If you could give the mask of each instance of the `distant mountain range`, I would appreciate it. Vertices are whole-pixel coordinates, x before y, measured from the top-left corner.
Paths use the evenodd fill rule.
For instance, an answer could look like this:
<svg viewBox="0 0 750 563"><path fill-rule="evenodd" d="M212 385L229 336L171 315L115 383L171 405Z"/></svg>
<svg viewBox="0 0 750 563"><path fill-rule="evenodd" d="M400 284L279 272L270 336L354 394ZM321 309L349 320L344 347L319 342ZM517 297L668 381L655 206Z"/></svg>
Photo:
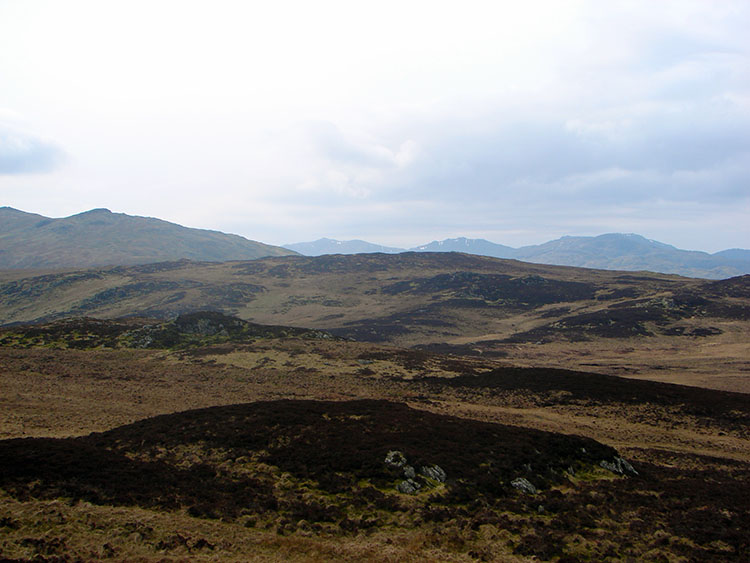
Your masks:
<svg viewBox="0 0 750 563"><path fill-rule="evenodd" d="M295 254L294 251L249 240L240 236L213 231L189 228L158 219L114 213L106 209L96 209L64 218L54 219L8 207L0 207L0 269L29 268L76 268L112 265L133 265L184 259L203 261L249 260L263 257Z"/></svg>
<svg viewBox="0 0 750 563"><path fill-rule="evenodd" d="M483 239L451 238L408 249L383 246L360 240L341 241L328 238L278 247L215 231L189 228L155 218L132 216L103 209L96 209L64 218L55 219L0 206L0 269L86 268L113 265L135 265L186 259L196 261L219 262L298 254L312 256L343 254L422 252L456 252L543 264L614 270L643 270L702 278L721 279L750 273L750 250L730 249L712 254L681 249L634 234L606 234L594 237L568 236L542 244L514 248Z"/></svg>
<svg viewBox="0 0 750 563"><path fill-rule="evenodd" d="M712 279L721 279L750 273L750 250L732 249L710 254L705 252L684 250L634 234L611 233L592 237L568 236L541 244L516 248L494 243L484 239L451 238L408 249L385 247L362 241L338 241L331 239L321 239L313 242L292 244L283 246L309 256L317 256L325 254L347 254L377 252L397 253L410 251L425 252L457 252L543 264L571 266L601 269L636 271L643 270Z"/></svg>

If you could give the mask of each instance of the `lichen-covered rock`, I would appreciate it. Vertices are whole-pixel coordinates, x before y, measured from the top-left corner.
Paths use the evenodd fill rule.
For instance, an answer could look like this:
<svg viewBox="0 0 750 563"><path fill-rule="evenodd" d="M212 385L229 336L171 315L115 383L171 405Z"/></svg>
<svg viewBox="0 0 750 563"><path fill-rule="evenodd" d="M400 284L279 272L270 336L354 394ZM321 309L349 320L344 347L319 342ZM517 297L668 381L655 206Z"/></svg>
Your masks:
<svg viewBox="0 0 750 563"><path fill-rule="evenodd" d="M447 476L444 470L437 465L425 466L421 466L418 475L414 466L408 464L407 458L401 451L395 450L390 450L386 455L384 461L386 465L396 469L401 469L405 480L399 483L396 488L400 493L413 494L423 487L430 488L435 487L435 482L440 483L445 482Z"/></svg>
<svg viewBox="0 0 750 563"><path fill-rule="evenodd" d="M402 493L407 494L415 494L421 488L420 484L412 479L406 479L397 485L397 490Z"/></svg>
<svg viewBox="0 0 750 563"><path fill-rule="evenodd" d="M525 493L530 494L535 494L538 492L535 486L525 478L519 477L511 481L511 486Z"/></svg>
<svg viewBox="0 0 750 563"><path fill-rule="evenodd" d="M426 477L435 481L441 482L445 482L447 476L444 470L440 466L436 465L430 466L422 466L420 470L420 474Z"/></svg>
<svg viewBox="0 0 750 563"><path fill-rule="evenodd" d="M608 470L616 474L625 476L628 475L638 475L637 471L628 461L621 457L615 457L612 462L602 460L599 465L603 468Z"/></svg>
<svg viewBox="0 0 750 563"><path fill-rule="evenodd" d="M405 466L407 462L406 458L403 453L397 450L392 450L387 453L385 458L384 463L393 467L401 467Z"/></svg>

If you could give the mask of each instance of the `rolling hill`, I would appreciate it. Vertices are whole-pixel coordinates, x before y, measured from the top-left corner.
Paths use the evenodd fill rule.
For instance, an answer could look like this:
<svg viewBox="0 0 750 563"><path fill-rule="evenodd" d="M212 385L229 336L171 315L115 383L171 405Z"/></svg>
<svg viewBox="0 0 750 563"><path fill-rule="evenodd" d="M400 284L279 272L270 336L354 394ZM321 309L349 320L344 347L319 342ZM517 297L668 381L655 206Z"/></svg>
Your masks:
<svg viewBox="0 0 750 563"><path fill-rule="evenodd" d="M17 271L0 272L0 325L47 321L71 317L113 318L139 316L169 319L194 311L213 310L258 323L325 330L339 337L467 355L506 357L520 364L595 369L600 372L685 381L722 388L745 384L735 377L738 369L750 369L746 345L750 327L750 276L713 281L658 274L634 273L533 264L457 253L404 253L279 257L221 263L179 261L145 265L23 275ZM726 366L726 372L717 373L717 366Z"/></svg>
<svg viewBox="0 0 750 563"><path fill-rule="evenodd" d="M106 209L96 209L65 218L53 219L3 206L0 210L0 268L80 268L111 265L131 265L183 259L203 261L249 260L267 256L291 255L293 251L252 241L239 236L214 231L188 228L162 220L110 212Z"/></svg>

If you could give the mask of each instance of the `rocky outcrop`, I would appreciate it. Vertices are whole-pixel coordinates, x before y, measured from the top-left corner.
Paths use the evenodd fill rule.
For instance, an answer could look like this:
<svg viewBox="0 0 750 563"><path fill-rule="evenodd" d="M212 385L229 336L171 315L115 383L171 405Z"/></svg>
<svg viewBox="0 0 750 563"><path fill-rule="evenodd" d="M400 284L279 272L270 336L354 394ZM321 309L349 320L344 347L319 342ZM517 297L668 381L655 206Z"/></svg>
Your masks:
<svg viewBox="0 0 750 563"><path fill-rule="evenodd" d="M403 453L397 450L390 450L386 455L384 463L394 469L401 470L401 474L405 479L396 486L397 491L406 494L414 494L424 488L431 488L446 481L447 476L445 471L437 464L420 466L419 474L412 465L409 465L406 457Z"/></svg>
<svg viewBox="0 0 750 563"><path fill-rule="evenodd" d="M639 474L635 468L626 460L620 456L614 457L613 461L602 460L599 465L601 467L619 475L626 476L630 475L635 476Z"/></svg>

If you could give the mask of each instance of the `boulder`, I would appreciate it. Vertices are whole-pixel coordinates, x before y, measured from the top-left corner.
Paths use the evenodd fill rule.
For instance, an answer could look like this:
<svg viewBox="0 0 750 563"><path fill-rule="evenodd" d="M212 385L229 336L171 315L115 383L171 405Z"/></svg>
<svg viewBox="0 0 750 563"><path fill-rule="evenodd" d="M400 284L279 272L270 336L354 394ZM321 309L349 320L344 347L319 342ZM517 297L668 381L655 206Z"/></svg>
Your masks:
<svg viewBox="0 0 750 563"><path fill-rule="evenodd" d="M405 466L407 462L406 458L403 453L397 450L390 450L386 455L384 462L385 464L390 466L399 468Z"/></svg>
<svg viewBox="0 0 750 563"><path fill-rule="evenodd" d="M447 476L444 470L440 466L436 465L430 466L422 466L420 470L420 474L428 478L438 482L445 482Z"/></svg>
<svg viewBox="0 0 750 563"><path fill-rule="evenodd" d="M531 494L535 494L538 492L535 486L525 478L519 477L511 481L511 486L519 490L524 493Z"/></svg>
<svg viewBox="0 0 750 563"><path fill-rule="evenodd" d="M625 476L630 475L638 475L637 471L628 461L621 457L615 457L612 462L602 460L599 465L603 468L608 470L616 474Z"/></svg>
<svg viewBox="0 0 750 563"><path fill-rule="evenodd" d="M415 494L422 487L419 483L411 479L406 479L397 485L397 490L402 493L407 494Z"/></svg>
<svg viewBox="0 0 750 563"><path fill-rule="evenodd" d="M440 483L445 482L447 476L444 470L438 465L421 466L418 474L414 467L408 464L406 456L400 451L396 450L389 450L385 457L384 462L387 466L401 470L405 480L399 483L396 488L400 492L408 494L413 494L423 487L431 488L435 486L435 482Z"/></svg>

